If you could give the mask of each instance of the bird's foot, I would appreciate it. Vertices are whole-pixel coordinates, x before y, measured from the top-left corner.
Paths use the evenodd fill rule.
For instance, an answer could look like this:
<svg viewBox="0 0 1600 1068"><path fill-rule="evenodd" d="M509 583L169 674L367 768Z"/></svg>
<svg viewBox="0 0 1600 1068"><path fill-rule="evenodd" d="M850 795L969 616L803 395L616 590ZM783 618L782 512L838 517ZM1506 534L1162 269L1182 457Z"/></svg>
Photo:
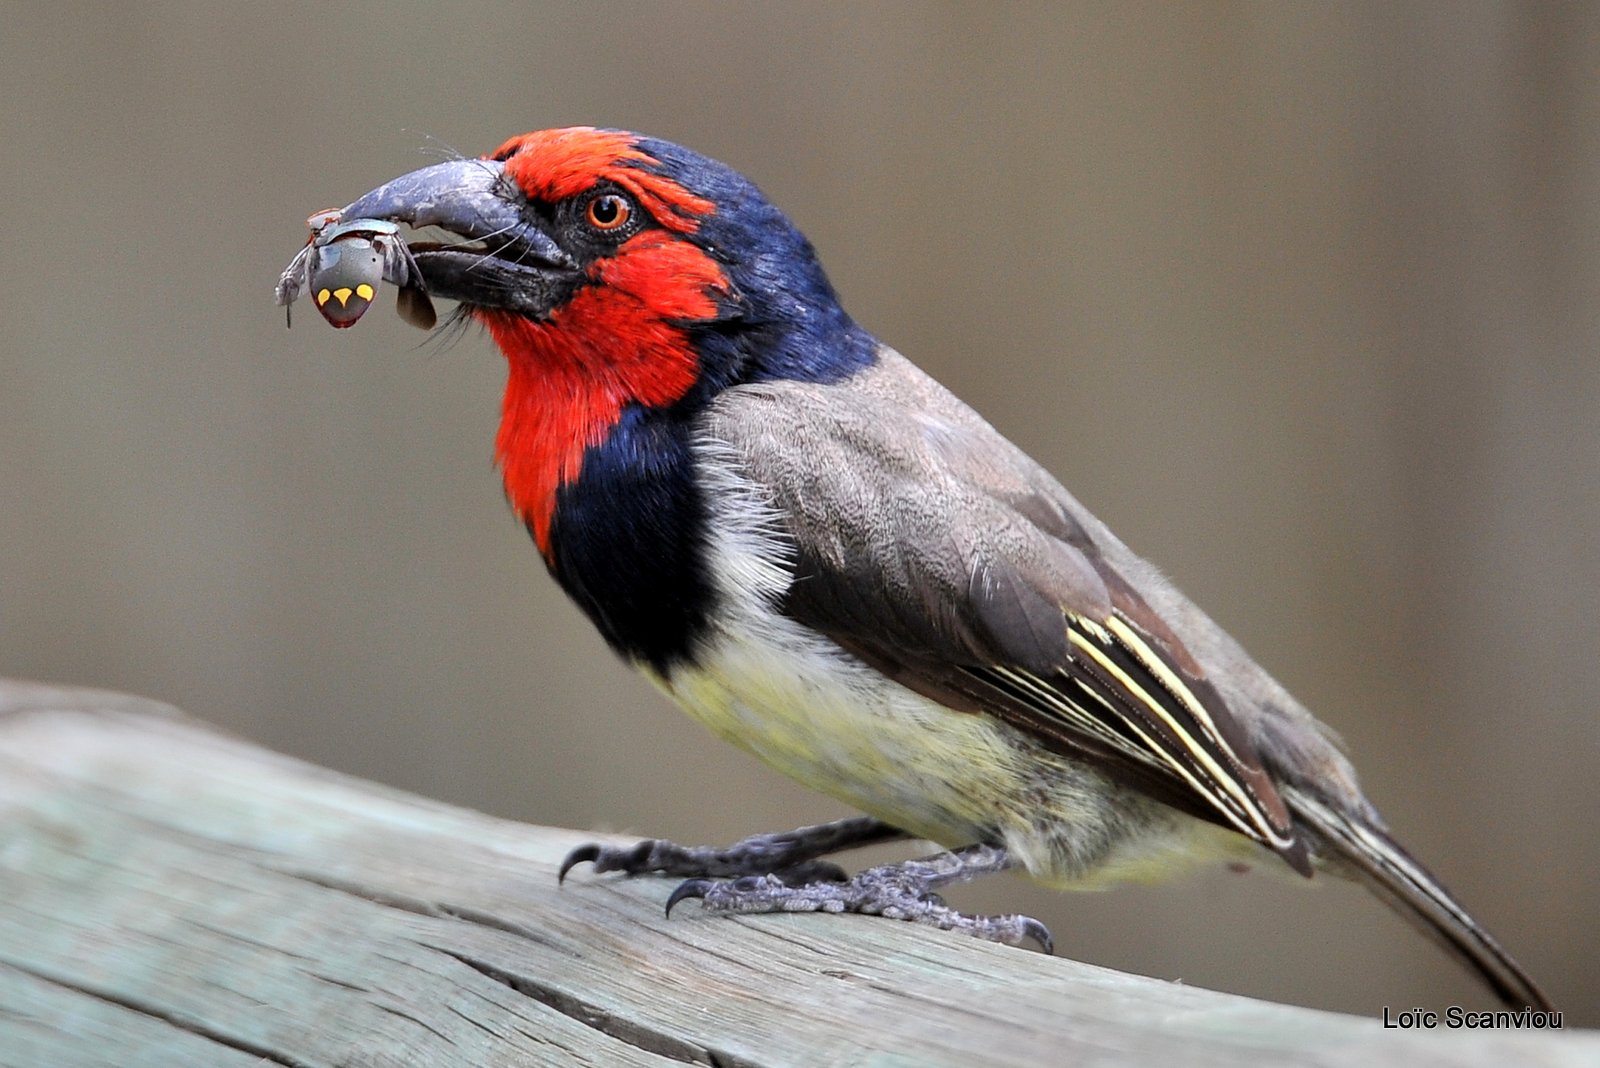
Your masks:
<svg viewBox="0 0 1600 1068"><path fill-rule="evenodd" d="M563 881L570 869L581 863L590 862L597 872L724 878L747 876L776 875L787 885L845 881L847 875L835 864L817 859L832 852L910 837L905 832L871 817L855 817L781 833L751 836L728 847L687 847L652 838L627 847L588 843L569 852L559 870L558 879Z"/></svg>
<svg viewBox="0 0 1600 1068"><path fill-rule="evenodd" d="M846 880L794 881L787 871L728 879L691 878L676 888L667 901L667 912L684 899L696 898L710 911L730 913L820 912L878 915L965 933L992 941L1018 946L1033 940L1047 953L1053 952L1053 940L1046 926L1031 917L1016 915L988 916L964 914L948 906L935 889L1013 866L1003 848L977 845L923 859L867 869Z"/></svg>

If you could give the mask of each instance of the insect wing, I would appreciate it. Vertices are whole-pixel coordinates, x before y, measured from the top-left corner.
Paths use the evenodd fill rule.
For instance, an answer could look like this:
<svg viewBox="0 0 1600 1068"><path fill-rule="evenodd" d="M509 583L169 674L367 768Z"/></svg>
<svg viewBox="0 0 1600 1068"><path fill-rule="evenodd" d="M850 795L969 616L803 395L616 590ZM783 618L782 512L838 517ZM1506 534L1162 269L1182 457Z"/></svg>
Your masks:
<svg viewBox="0 0 1600 1068"><path fill-rule="evenodd" d="M431 300L425 290L417 286L405 286L397 289L396 311L401 319L411 325L425 331L433 329L438 320L437 313Z"/></svg>
<svg viewBox="0 0 1600 1068"><path fill-rule="evenodd" d="M397 286L396 310L399 317L409 324L423 330L431 330L437 322L437 313L426 291L421 272L409 247L398 234L388 237L374 237L374 244L385 257L384 279Z"/></svg>

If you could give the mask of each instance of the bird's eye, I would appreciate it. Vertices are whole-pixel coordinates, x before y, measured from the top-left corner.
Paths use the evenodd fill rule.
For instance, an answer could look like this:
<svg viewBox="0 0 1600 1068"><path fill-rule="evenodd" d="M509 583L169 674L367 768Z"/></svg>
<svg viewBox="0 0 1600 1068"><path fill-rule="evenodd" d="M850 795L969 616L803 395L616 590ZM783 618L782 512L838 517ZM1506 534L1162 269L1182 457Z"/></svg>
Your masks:
<svg viewBox="0 0 1600 1068"><path fill-rule="evenodd" d="M602 231L614 231L626 225L633 215L634 208L625 197L615 193L606 193L594 197L588 202L585 213L587 222L596 229Z"/></svg>

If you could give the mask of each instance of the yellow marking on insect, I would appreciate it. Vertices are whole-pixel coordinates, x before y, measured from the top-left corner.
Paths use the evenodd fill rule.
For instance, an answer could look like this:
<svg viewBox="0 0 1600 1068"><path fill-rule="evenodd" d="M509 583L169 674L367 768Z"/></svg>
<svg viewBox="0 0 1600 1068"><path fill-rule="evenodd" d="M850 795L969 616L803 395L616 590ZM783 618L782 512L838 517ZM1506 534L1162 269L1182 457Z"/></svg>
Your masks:
<svg viewBox="0 0 1600 1068"><path fill-rule="evenodd" d="M1272 840L1280 840L1274 829L1261 818L1260 814L1234 778L1223 769L1161 705L1150 693L1117 665L1089 639L1069 628L1069 639L1116 680L1145 707L1156 714L1168 727L1182 744L1205 768L1214 782L1213 788L1206 789L1178 762L1169 757L1168 762L1202 793L1222 802L1215 787L1220 786L1227 799L1242 806L1254 830L1241 824L1231 805L1224 803L1218 805L1230 819L1248 833ZM1130 725L1149 743L1155 744L1137 724L1130 721ZM1094 627L1103 634L1108 633L1104 628ZM1155 745L1156 750L1166 756L1164 750Z"/></svg>
<svg viewBox="0 0 1600 1068"><path fill-rule="evenodd" d="M353 291L348 287L342 287L334 291L334 296L338 298L341 306L345 306Z"/></svg>
<svg viewBox="0 0 1600 1068"><path fill-rule="evenodd" d="M375 292L372 286L366 283L360 283L355 290L355 294L362 299L370 302L375 297Z"/></svg>
<svg viewBox="0 0 1600 1068"><path fill-rule="evenodd" d="M329 289L323 287L316 295L316 301L319 306L325 305L331 297L331 293Z"/></svg>

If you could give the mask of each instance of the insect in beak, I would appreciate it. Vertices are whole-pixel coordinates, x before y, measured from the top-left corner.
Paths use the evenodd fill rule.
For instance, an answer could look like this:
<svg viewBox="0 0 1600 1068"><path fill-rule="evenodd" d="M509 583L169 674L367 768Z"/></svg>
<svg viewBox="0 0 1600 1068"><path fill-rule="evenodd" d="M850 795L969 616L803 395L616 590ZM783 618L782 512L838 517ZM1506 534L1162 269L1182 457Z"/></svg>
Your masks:
<svg viewBox="0 0 1600 1068"><path fill-rule="evenodd" d="M315 212L307 221L310 232L307 242L284 271L275 290L276 302L286 308L286 321L291 322L289 307L303 291L309 292L319 312L332 327L344 329L354 325L367 311L383 281L398 285L397 312L403 320L423 330L431 329L438 319L415 260L394 221L360 217L343 222L339 209Z"/></svg>

